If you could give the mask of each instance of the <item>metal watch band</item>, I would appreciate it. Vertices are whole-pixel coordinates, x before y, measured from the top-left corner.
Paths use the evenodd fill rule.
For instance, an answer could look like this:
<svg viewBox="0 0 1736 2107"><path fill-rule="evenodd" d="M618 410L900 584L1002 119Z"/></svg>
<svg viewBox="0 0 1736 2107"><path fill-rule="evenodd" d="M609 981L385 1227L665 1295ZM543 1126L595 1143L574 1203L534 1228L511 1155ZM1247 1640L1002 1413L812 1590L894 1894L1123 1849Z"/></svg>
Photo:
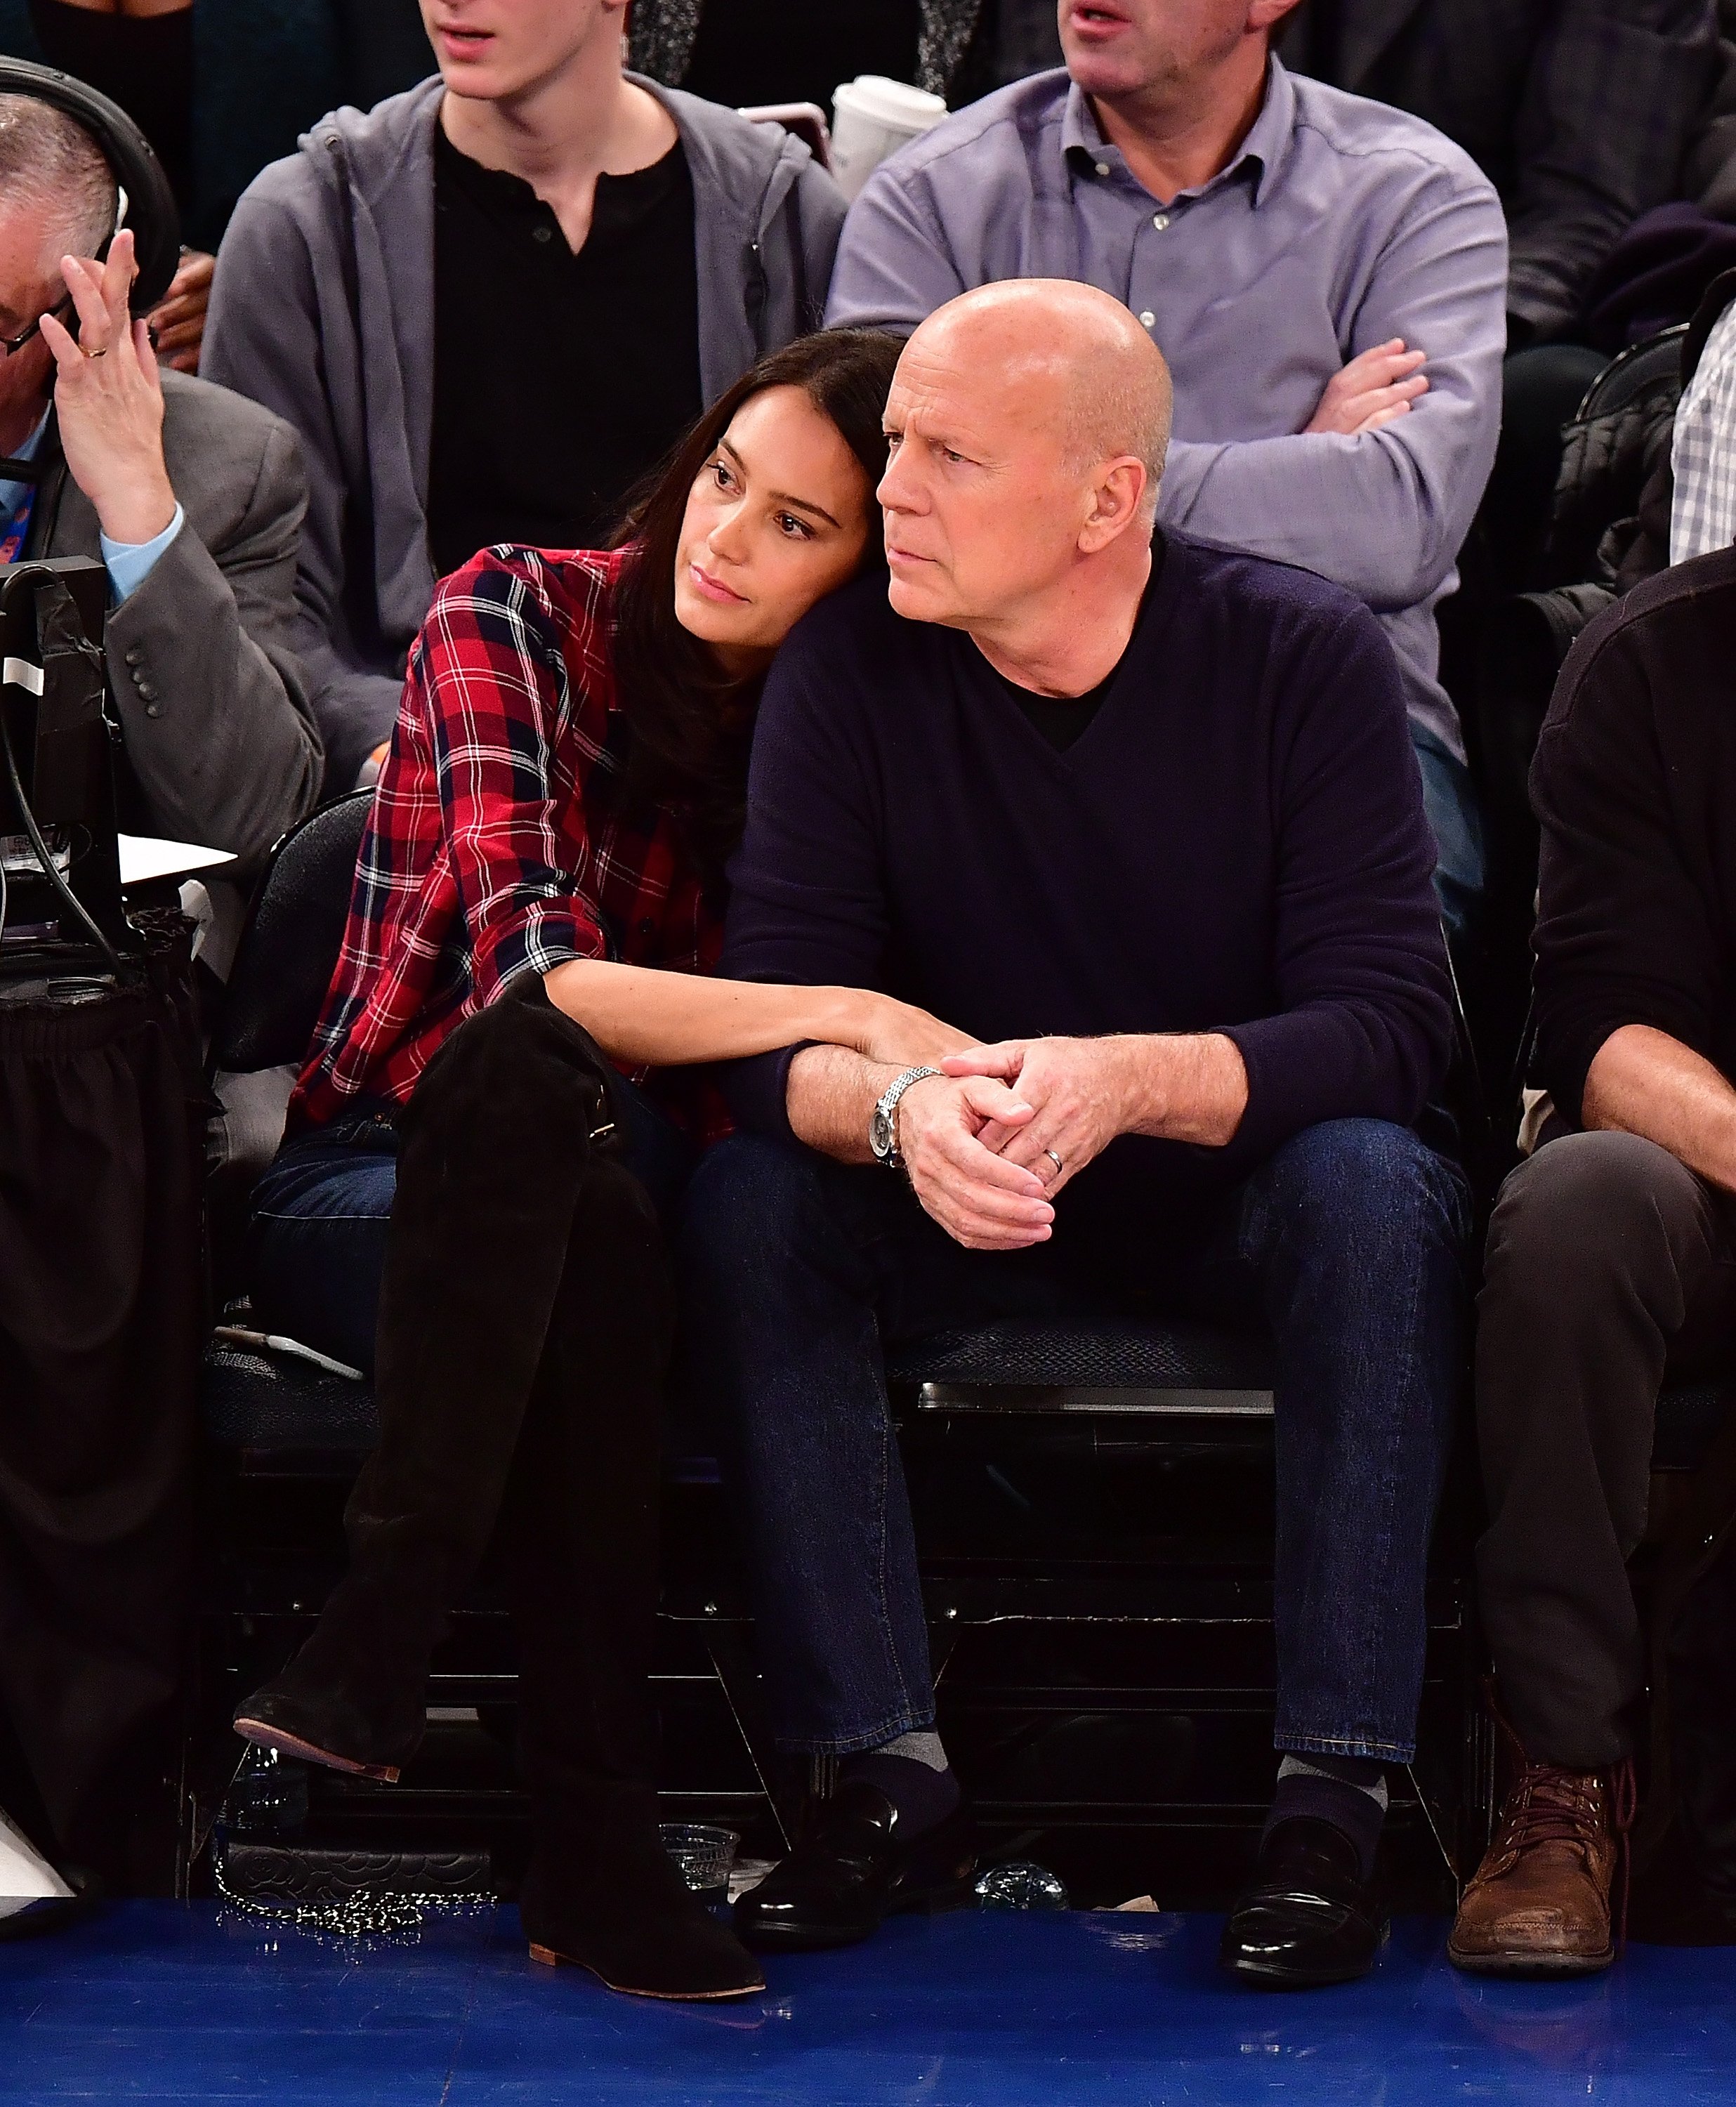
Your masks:
<svg viewBox="0 0 1736 2107"><path fill-rule="evenodd" d="M888 1151L881 1160L895 1171L903 1168L903 1157L897 1145L896 1112L904 1094L918 1080L940 1076L944 1072L923 1064L904 1070L888 1087L877 1104L876 1113L889 1130L891 1138Z"/></svg>

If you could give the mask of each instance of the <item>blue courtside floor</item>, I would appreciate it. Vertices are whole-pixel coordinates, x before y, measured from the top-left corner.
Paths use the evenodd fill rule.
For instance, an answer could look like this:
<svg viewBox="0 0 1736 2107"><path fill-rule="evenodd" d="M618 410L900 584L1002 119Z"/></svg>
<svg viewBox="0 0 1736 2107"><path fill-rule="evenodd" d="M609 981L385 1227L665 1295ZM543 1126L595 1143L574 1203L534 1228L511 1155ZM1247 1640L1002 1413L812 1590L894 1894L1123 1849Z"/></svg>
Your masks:
<svg viewBox="0 0 1736 2107"><path fill-rule="evenodd" d="M868 1948L771 1964L767 1995L733 2007L662 2006L613 1997L576 1972L535 1968L518 1939L515 1913L437 1921L401 1940L343 1946L262 1926L207 1904L130 1903L58 1939L0 1947L0 2100L273 2103L273 2107L572 2103L597 2107L1021 2107L1249 2101L1403 2107L1447 2101L1655 2103L1736 2102L1736 1949L1632 1948L1616 1972L1589 1983L1552 1988L1474 1983L1444 1962L1445 1920L1404 1920L1373 1979L1347 1989L1276 1999L1238 1991L1214 1974L1214 1919L972 1914L895 1922Z"/></svg>

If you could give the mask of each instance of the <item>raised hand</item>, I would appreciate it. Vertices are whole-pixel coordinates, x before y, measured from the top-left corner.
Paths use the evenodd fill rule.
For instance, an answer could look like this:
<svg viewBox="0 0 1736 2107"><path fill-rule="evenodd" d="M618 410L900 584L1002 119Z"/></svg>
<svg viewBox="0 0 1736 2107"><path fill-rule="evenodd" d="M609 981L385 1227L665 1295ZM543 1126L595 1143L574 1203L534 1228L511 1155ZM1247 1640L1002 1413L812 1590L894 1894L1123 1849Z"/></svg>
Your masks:
<svg viewBox="0 0 1736 2107"><path fill-rule="evenodd" d="M1429 380L1420 371L1427 356L1422 350L1407 348L1404 339L1395 338L1353 357L1328 384L1312 419L1303 429L1307 434L1330 433L1353 437L1373 431L1407 413L1413 402L1428 390Z"/></svg>
<svg viewBox="0 0 1736 2107"><path fill-rule="evenodd" d="M128 301L136 271L133 234L124 228L114 236L105 264L64 256L61 270L78 311L77 337L51 314L43 316L40 330L58 365L55 397L61 447L70 474L95 507L103 532L116 542L138 544L151 541L173 522L177 505L162 452L164 404L157 366L146 323L131 320Z"/></svg>

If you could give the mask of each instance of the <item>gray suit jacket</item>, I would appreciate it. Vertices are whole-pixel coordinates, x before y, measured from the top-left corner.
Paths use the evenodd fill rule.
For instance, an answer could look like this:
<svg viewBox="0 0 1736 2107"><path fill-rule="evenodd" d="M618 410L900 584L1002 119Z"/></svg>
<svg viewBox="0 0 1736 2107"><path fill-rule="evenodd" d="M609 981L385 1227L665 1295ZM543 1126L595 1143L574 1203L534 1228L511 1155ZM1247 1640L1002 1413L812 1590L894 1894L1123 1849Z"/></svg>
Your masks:
<svg viewBox="0 0 1736 2107"><path fill-rule="evenodd" d="M182 532L106 627L110 688L123 730L125 762L119 787L122 829L227 849L241 859L241 876L259 865L280 833L312 808L319 796L323 760L302 670L292 645L298 550L307 487L292 429L271 412L209 383L165 371L164 448L169 478L186 516ZM95 510L56 456L44 477L28 554L101 558L100 529Z"/></svg>

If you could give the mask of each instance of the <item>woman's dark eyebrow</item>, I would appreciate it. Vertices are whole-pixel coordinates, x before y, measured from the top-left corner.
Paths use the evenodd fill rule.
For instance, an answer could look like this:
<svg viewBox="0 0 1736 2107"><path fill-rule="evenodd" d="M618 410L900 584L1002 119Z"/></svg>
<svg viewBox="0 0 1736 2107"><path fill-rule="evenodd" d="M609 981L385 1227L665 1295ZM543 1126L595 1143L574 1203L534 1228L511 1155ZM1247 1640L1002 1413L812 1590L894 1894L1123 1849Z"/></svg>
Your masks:
<svg viewBox="0 0 1736 2107"><path fill-rule="evenodd" d="M780 492L768 493L771 502L815 515L841 532L841 523L822 507L810 501ZM746 468L737 452L724 438L719 442L718 452L728 454L738 468Z"/></svg>

